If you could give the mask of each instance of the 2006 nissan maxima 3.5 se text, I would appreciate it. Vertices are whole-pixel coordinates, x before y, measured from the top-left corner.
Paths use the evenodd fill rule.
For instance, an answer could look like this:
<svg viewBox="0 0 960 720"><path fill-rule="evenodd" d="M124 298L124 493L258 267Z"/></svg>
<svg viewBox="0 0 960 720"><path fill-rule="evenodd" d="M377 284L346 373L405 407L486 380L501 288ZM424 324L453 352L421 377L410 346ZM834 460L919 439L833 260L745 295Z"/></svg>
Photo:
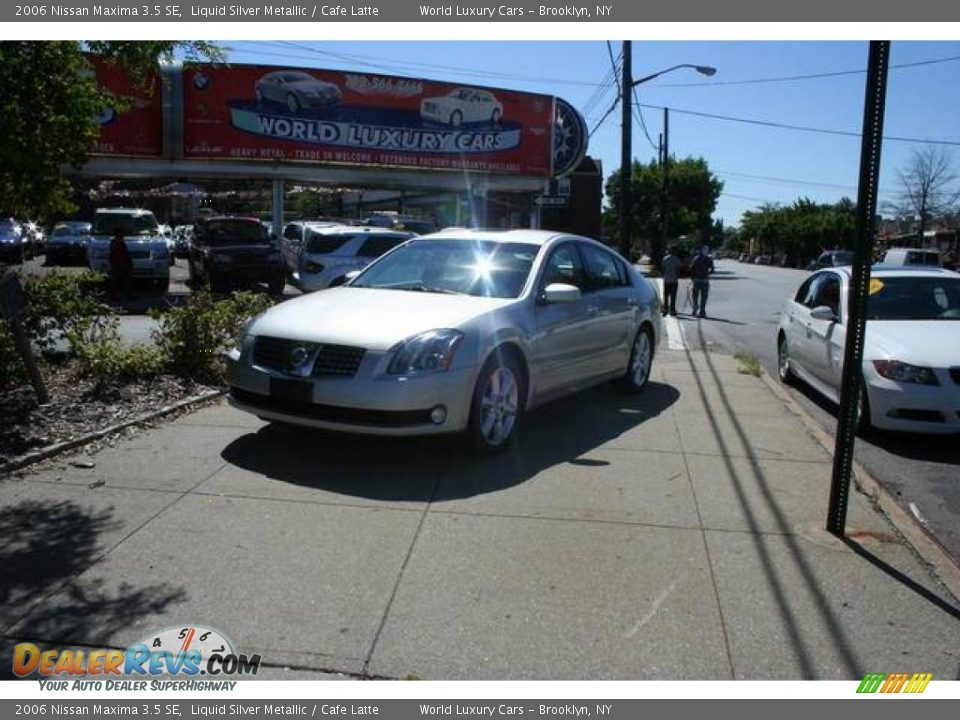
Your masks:
<svg viewBox="0 0 960 720"><path fill-rule="evenodd" d="M264 419L334 430L374 434L406 435L466 432L477 449L491 452L509 445L526 411L546 401L606 380L618 380L627 391L640 391L648 381L661 327L659 302L652 286L623 259L603 245L587 238L535 230L481 231L457 229L411 239L373 263L345 285L287 301L252 320L228 358L229 403Z"/></svg>

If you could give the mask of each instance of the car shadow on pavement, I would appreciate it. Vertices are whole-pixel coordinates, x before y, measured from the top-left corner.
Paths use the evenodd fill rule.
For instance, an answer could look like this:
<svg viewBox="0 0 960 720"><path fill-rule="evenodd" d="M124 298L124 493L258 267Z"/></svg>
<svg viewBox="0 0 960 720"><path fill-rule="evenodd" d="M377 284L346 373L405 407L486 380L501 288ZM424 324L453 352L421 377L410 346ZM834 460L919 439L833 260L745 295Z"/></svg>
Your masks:
<svg viewBox="0 0 960 720"><path fill-rule="evenodd" d="M184 591L161 585L138 588L123 584L111 589L98 580L87 580L81 575L99 560L103 553L101 534L117 531L121 525L110 508L93 512L70 501L28 501L0 508L0 535L4 540L0 550L0 679L15 679L12 668L14 647L18 643L100 645L141 617L161 613L170 604L183 598Z"/></svg>
<svg viewBox="0 0 960 720"><path fill-rule="evenodd" d="M584 465L607 464L601 459L581 457L661 414L678 400L679 392L670 386L652 381L639 395L625 395L606 384L540 407L525 416L514 447L494 456L477 455L462 436L399 438L347 435L271 424L235 440L222 451L221 457L236 467L280 482L373 500L428 502L464 498L499 491L525 482L546 468L565 463Z"/></svg>

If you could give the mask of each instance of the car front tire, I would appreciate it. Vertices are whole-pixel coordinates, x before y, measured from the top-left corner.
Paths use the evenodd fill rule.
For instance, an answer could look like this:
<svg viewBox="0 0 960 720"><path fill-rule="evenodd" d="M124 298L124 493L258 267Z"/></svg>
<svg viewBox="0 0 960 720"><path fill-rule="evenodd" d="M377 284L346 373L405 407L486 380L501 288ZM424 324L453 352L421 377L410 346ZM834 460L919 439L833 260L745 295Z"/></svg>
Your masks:
<svg viewBox="0 0 960 720"><path fill-rule="evenodd" d="M792 385L795 381L795 376L790 367L788 342L785 336L781 334L778 340L778 350L777 354L778 362L777 366L778 370L778 377L781 382L787 385Z"/></svg>
<svg viewBox="0 0 960 720"><path fill-rule="evenodd" d="M287 95L287 107L291 113L295 114L299 114L301 110L301 104L299 100L292 92Z"/></svg>
<svg viewBox="0 0 960 720"><path fill-rule="evenodd" d="M654 345L652 332L649 327L644 326L637 332L632 345L627 368L619 384L624 391L631 394L640 392L647 385L651 373L654 354Z"/></svg>
<svg viewBox="0 0 960 720"><path fill-rule="evenodd" d="M458 110L451 112L450 119L450 125L458 129L462 124L463 120L463 114Z"/></svg>
<svg viewBox="0 0 960 720"><path fill-rule="evenodd" d="M509 352L497 352L488 359L480 373L473 394L468 431L469 438L474 449L480 453L489 454L500 452L511 446L515 441L525 395L523 373L519 362L514 354Z"/></svg>

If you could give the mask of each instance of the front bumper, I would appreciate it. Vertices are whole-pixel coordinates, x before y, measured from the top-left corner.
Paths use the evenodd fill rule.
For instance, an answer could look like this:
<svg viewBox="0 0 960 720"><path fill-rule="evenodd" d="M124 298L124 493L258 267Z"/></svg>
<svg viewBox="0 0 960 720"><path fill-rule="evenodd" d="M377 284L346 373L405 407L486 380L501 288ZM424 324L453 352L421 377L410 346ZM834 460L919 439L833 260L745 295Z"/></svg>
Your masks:
<svg viewBox="0 0 960 720"><path fill-rule="evenodd" d="M353 377L299 378L312 384L310 402L299 402L270 396L271 378L288 379L292 376L250 364L235 350L227 355L227 381L231 391L227 400L232 406L263 418L323 429L362 434L401 436L440 434L464 431L467 427L474 386L480 368L469 368L414 377L379 376L376 370L383 365L386 353L368 351ZM438 425L430 421L430 413L437 405L446 408L446 419Z"/></svg>
<svg viewBox="0 0 960 720"><path fill-rule="evenodd" d="M952 381L948 376L939 378L941 385L933 386L892 382L871 373L872 377L866 377L872 424L879 429L930 434L947 434L960 433L960 385Z"/></svg>
<svg viewBox="0 0 960 720"><path fill-rule="evenodd" d="M81 261L86 260L87 254L87 250L86 246L82 244L66 243L52 243L48 242L45 253L48 260L57 259L67 259Z"/></svg>

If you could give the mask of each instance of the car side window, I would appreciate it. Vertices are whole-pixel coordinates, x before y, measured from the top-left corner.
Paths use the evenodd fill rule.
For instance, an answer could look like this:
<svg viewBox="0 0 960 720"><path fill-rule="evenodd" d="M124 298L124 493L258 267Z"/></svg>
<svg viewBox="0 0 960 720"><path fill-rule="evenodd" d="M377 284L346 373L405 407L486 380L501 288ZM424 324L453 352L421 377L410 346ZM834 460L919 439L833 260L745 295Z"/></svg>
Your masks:
<svg viewBox="0 0 960 720"><path fill-rule="evenodd" d="M393 236L380 236L372 235L366 239L357 252L357 256L365 258L375 258L379 257L403 242L407 239Z"/></svg>
<svg viewBox="0 0 960 720"><path fill-rule="evenodd" d="M582 290L585 290L585 275L581 257L573 242L562 244L552 251L545 264L540 285L541 291L551 284L560 283L572 285Z"/></svg>
<svg viewBox="0 0 960 720"><path fill-rule="evenodd" d="M821 281L817 283L810 307L828 306L833 312L839 319L840 313L840 293L841 285L839 276L832 272L823 274Z"/></svg>
<svg viewBox="0 0 960 720"><path fill-rule="evenodd" d="M803 305L807 305L807 300L810 295L810 290L813 283L820 276L812 276L804 281L799 288L794 298L794 301Z"/></svg>
<svg viewBox="0 0 960 720"><path fill-rule="evenodd" d="M579 247L585 261L587 285L587 290L600 290L618 287L623 284L620 271L617 266L617 260L612 254L604 250L585 243L580 243Z"/></svg>

